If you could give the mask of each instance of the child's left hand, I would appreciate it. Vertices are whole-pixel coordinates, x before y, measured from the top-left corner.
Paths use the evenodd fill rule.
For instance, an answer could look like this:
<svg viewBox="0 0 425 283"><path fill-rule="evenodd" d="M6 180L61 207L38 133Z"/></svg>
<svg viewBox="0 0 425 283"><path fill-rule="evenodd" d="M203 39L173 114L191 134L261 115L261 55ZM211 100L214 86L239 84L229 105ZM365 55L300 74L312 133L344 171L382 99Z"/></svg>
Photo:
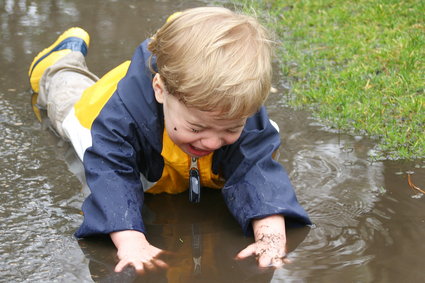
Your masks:
<svg viewBox="0 0 425 283"><path fill-rule="evenodd" d="M254 230L255 242L244 249L236 256L236 259L244 259L250 256L255 256L257 260L259 267L280 267L289 261L286 257L286 234L284 217L280 215L273 215L262 219L253 220L252 226Z"/></svg>

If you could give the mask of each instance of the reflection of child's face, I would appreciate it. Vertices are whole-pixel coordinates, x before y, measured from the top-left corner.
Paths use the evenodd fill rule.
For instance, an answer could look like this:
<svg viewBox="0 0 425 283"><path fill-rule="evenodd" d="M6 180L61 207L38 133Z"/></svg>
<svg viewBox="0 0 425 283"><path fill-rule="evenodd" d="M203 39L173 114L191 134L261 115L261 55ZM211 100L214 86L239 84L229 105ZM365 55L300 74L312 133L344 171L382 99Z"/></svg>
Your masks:
<svg viewBox="0 0 425 283"><path fill-rule="evenodd" d="M221 119L219 112L207 112L192 108L187 107L175 97L167 92L160 82L155 87L155 79L153 80L154 88L157 101L163 104L165 122L165 126L170 139L186 153L193 157L202 157L225 145L234 143L240 136L246 121L246 118L225 120Z"/></svg>

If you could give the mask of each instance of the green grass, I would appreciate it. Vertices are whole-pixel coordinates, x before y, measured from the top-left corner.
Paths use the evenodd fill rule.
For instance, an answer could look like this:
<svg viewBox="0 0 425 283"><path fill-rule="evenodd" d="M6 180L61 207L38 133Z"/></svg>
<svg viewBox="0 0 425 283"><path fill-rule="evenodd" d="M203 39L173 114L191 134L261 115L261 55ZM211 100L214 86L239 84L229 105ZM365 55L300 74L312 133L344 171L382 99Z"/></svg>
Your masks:
<svg viewBox="0 0 425 283"><path fill-rule="evenodd" d="M236 4L249 11L254 11L275 33L279 44L278 55L283 75L291 84L291 106L309 106L317 117L330 126L347 132L364 134L376 138L379 156L374 158L407 159L425 158L425 140L424 136L425 116L425 1L419 0L396 1L392 0L360 0L356 1L328 0L301 0L297 1L275 0L242 1Z"/></svg>

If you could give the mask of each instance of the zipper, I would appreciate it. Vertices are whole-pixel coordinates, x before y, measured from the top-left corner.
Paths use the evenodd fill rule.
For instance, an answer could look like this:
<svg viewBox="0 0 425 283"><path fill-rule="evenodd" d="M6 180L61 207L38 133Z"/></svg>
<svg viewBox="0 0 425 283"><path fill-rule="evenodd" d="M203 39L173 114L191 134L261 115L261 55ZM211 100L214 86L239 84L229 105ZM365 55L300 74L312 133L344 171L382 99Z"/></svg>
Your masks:
<svg viewBox="0 0 425 283"><path fill-rule="evenodd" d="M191 160L189 174L189 198L190 202L194 203L198 203L200 202L200 198L201 188L199 171L198 166L198 158L192 157L191 156Z"/></svg>

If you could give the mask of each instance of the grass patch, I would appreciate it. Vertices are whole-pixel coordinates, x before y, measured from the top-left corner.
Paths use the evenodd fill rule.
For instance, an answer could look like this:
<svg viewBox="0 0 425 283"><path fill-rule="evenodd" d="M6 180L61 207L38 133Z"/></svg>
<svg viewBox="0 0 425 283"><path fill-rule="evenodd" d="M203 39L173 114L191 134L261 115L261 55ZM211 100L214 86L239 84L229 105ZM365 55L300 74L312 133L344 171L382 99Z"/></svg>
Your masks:
<svg viewBox="0 0 425 283"><path fill-rule="evenodd" d="M291 83L291 106L313 106L313 112L327 125L348 132L365 134L378 139L378 158L403 159L425 158L425 140L424 136L425 116L425 1L419 0L396 1L392 0L360 0L356 1L328 0L302 0L296 1L280 0L234 1L246 11L254 11L276 35L280 46L278 53L283 75Z"/></svg>

